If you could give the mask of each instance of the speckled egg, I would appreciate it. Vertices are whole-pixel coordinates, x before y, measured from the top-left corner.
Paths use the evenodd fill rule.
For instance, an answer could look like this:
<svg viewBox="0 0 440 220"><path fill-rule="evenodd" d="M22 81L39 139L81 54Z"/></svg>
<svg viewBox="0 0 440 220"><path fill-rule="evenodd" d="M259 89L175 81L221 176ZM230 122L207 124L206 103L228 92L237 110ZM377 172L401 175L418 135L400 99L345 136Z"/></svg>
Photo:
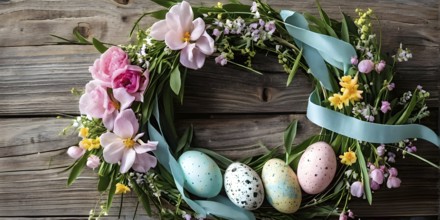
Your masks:
<svg viewBox="0 0 440 220"><path fill-rule="evenodd" d="M271 159L264 164L262 172L262 179L268 202L277 210L283 213L287 213L288 214L296 212L300 206L301 202L301 189L298 182L297 177L294 171L282 160L274 158L275 159Z"/></svg>
<svg viewBox="0 0 440 220"><path fill-rule="evenodd" d="M187 151L181 155L178 161L183 171L186 182L184 186L186 190L195 195L201 197L206 198L210 198L218 195L222 187L222 175L218 166L210 157L203 153L198 151Z"/></svg>
<svg viewBox="0 0 440 220"><path fill-rule="evenodd" d="M298 168L297 173L299 182L303 191L309 194L315 194L319 193L323 191L328 187L335 175L336 169L336 157L334 152L331 146L324 142L316 142L308 147L302 155L298 164Z"/></svg>
<svg viewBox="0 0 440 220"><path fill-rule="evenodd" d="M237 162L232 164L226 169L224 177L224 185L226 193L229 199L236 205L242 208L249 210L254 210L261 206L264 200L264 189L263 184L259 176L253 169L246 165L242 163Z"/></svg>

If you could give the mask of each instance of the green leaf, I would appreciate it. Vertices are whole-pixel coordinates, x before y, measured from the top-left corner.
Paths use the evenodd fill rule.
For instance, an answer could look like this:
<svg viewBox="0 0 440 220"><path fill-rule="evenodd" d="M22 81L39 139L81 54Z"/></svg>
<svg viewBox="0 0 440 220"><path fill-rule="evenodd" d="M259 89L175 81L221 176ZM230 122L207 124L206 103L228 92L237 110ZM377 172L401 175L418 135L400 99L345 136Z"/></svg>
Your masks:
<svg viewBox="0 0 440 220"><path fill-rule="evenodd" d="M104 53L108 48L100 41L95 38L93 38L92 41L94 46L100 53Z"/></svg>
<svg viewBox="0 0 440 220"><path fill-rule="evenodd" d="M98 190L101 192L106 191L110 183L111 179L111 175L105 175L101 176L100 174L98 182Z"/></svg>
<svg viewBox="0 0 440 220"><path fill-rule="evenodd" d="M192 148L192 150L194 150L202 152L212 157L220 163L221 167L226 168L232 163L233 163L233 161L213 151L207 149L201 148Z"/></svg>
<svg viewBox="0 0 440 220"><path fill-rule="evenodd" d="M113 171L110 176L111 177L110 184L110 188L108 192L108 194L106 208L107 212L109 210L112 204L113 198L116 190L117 176L118 172L116 171L120 168L117 166L116 167Z"/></svg>
<svg viewBox="0 0 440 220"><path fill-rule="evenodd" d="M81 43L86 44L90 44L90 42L82 36L76 28L73 30L73 34L80 44Z"/></svg>
<svg viewBox="0 0 440 220"><path fill-rule="evenodd" d="M368 202L371 206L372 203L372 195L370 185L370 181L367 167L365 159L363 155L362 150L360 145L356 140L356 144L357 148L356 150L357 160L359 164L361 170L364 187L364 191Z"/></svg>
<svg viewBox="0 0 440 220"><path fill-rule="evenodd" d="M179 94L181 87L181 77L179 68L179 64L178 66L177 64L170 74L170 86L173 92L177 95Z"/></svg>
<svg viewBox="0 0 440 220"><path fill-rule="evenodd" d="M320 32L320 33L329 35L333 37L338 38L337 34L336 33L331 26L325 23L324 21L320 20L314 16L309 13L304 13L304 16L308 21L316 24L322 32ZM323 31L321 30L325 30L325 32Z"/></svg>
<svg viewBox="0 0 440 220"><path fill-rule="evenodd" d="M152 215L152 211L151 211L149 195L146 193L144 191L137 183L136 180L134 180L130 178L129 180L139 200L143 206L145 211L147 212L148 216L150 216Z"/></svg>
<svg viewBox="0 0 440 220"><path fill-rule="evenodd" d="M302 47L298 55L295 60L294 64L289 74L288 79L286 85L287 86L289 86L291 83L298 69L302 55L303 49Z"/></svg>
<svg viewBox="0 0 440 220"><path fill-rule="evenodd" d="M342 40L347 41L345 42L350 43L348 27L347 22L345 16L344 16L342 20L341 27L341 36Z"/></svg>
<svg viewBox="0 0 440 220"><path fill-rule="evenodd" d="M161 20L165 19L166 13L170 10L164 9L166 10L159 10L151 13L151 16L157 19Z"/></svg>
<svg viewBox="0 0 440 220"><path fill-rule="evenodd" d="M344 19L345 22L347 26L348 32L355 35L358 35L358 29L352 18L348 15L342 12Z"/></svg>
<svg viewBox="0 0 440 220"><path fill-rule="evenodd" d="M402 114L400 118L399 118L395 124L397 124L397 125L406 123L411 114L415 107L417 103L418 94L418 90L416 90L413 94L410 103L406 106L406 109Z"/></svg>
<svg viewBox="0 0 440 220"><path fill-rule="evenodd" d="M178 155L181 150L185 151L185 149L189 148L192 141L193 135L193 127L191 124L191 126L187 128L181 138L179 139L176 151L176 155Z"/></svg>
<svg viewBox="0 0 440 220"><path fill-rule="evenodd" d="M82 157L82 158L76 161L74 166L73 166L68 178L67 185L70 186L77 178L80 175L84 168L86 164L88 156L90 153L88 150Z"/></svg>
<svg viewBox="0 0 440 220"><path fill-rule="evenodd" d="M297 120L293 120L286 129L284 133L284 146L286 151L286 155L290 155L293 142L296 136L297 130L297 126L298 122ZM288 158L285 159L287 159L286 162L288 161Z"/></svg>
<svg viewBox="0 0 440 220"><path fill-rule="evenodd" d="M316 4L318 8L321 19L323 21L329 26L331 26L331 23L329 18L325 11L323 10L318 0L316 0Z"/></svg>

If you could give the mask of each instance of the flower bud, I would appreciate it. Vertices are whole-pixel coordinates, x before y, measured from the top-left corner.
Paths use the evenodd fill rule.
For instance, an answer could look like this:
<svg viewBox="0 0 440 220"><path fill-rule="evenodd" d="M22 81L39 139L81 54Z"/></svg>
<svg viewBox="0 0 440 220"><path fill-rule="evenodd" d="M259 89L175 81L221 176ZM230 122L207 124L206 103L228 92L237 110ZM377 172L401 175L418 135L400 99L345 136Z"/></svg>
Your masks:
<svg viewBox="0 0 440 220"><path fill-rule="evenodd" d="M369 73L374 69L374 63L370 60L363 60L358 64L358 68L359 72L368 74Z"/></svg>
<svg viewBox="0 0 440 220"><path fill-rule="evenodd" d="M67 153L71 158L76 159L77 159L84 155L85 151L84 149L76 146L72 146L68 148Z"/></svg>

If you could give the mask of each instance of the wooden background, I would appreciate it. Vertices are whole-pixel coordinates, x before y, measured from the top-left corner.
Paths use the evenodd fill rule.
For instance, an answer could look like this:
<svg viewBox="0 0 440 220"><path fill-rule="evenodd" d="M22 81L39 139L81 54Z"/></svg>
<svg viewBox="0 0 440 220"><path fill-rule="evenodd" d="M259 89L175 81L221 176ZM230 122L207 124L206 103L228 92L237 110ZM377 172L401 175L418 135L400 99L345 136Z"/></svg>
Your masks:
<svg viewBox="0 0 440 220"><path fill-rule="evenodd" d="M55 40L50 34L71 38L72 30L77 29L88 38L95 37L103 41L121 44L129 42L127 35L133 22L144 12L158 9L157 5L147 0L43 0L35 1L13 0L0 0L0 219L69 219L86 218L99 196L96 190L96 177L89 170L71 187L66 187L66 173L60 172L74 161L65 154L67 147L76 144L79 139L73 135L59 136L59 132L70 123L68 118L56 119L57 115L78 114L78 99L69 93L72 87L82 88L91 77L87 69L99 55L92 46L61 46L52 44ZM268 74L261 76L225 67L214 66L212 59L203 70L188 75L185 104L179 108L179 126L194 124L197 145L213 149L232 158L259 153L265 150L255 145L260 141L271 147L278 145L282 142L282 133L288 123L295 118L300 120L298 141L320 130L305 119L306 99L310 91L310 83L300 74L296 77L292 86L285 88L286 75L282 73L275 60L261 59L256 65ZM399 91L411 90L419 84L431 93L430 104L433 115L423 122L438 131L439 121L439 21L440 8L438 0L411 1L407 0L332 0L321 2L323 8L334 18L339 18L341 9L352 16L356 7L366 8L371 7L381 19L385 51L391 53L402 42L413 51L414 60L399 66L396 84ZM356 199L350 207L359 216L365 217L426 216L437 216L439 212L439 172L414 158L398 159L399 177L403 180L400 189L380 190L374 193L373 206L368 206L366 200ZM274 7L316 13L314 1L277 1L269 1ZM439 162L439 150L433 145L419 141L417 146L421 155L435 162ZM121 217L131 219L136 200L130 199L124 208ZM116 217L119 204L117 198L109 217ZM213 5L216 1L190 1L196 4ZM145 27L152 24L153 19L144 19Z"/></svg>

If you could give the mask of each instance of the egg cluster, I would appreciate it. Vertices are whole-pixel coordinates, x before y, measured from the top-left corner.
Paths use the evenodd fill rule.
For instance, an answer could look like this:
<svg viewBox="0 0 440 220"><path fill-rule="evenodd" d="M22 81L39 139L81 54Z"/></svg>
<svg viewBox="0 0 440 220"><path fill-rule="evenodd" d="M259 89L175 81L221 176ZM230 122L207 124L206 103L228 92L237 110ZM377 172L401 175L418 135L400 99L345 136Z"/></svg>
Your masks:
<svg viewBox="0 0 440 220"><path fill-rule="evenodd" d="M302 195L302 191L307 194L317 194L324 191L331 184L336 172L336 156L331 146L324 142L318 142L309 146L304 152L300 159L298 166L297 175L285 161L275 158L268 160L264 165L262 170L261 177L251 168L245 164L237 162L231 164L226 170L224 176L224 185L225 191L229 199L237 206L249 210L254 210L260 207L266 197L268 202L277 210L283 213L293 213L297 211L301 205ZM198 151L186 151L179 159L179 163L182 168L186 182L184 186L189 192L197 196L205 198L210 198L215 196L220 193L223 183L222 175L218 166L208 155Z"/></svg>

